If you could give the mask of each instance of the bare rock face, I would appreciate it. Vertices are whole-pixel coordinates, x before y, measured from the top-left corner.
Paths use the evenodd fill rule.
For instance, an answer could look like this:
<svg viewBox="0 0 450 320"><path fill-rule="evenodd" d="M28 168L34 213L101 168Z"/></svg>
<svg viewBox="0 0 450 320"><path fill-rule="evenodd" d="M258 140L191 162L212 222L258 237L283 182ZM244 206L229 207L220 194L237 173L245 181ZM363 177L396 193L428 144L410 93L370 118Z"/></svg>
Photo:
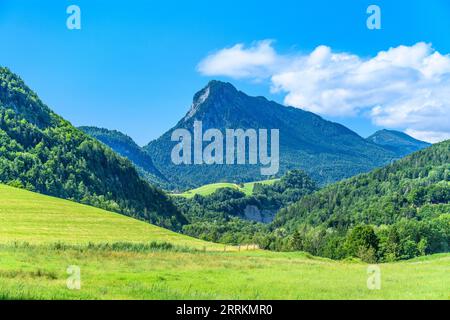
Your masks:
<svg viewBox="0 0 450 320"><path fill-rule="evenodd" d="M252 205L248 205L250 206L247 206L244 212L244 218L248 220L255 221L263 223L271 223L273 220L275 216L276 212L269 210L261 210L256 206Z"/></svg>

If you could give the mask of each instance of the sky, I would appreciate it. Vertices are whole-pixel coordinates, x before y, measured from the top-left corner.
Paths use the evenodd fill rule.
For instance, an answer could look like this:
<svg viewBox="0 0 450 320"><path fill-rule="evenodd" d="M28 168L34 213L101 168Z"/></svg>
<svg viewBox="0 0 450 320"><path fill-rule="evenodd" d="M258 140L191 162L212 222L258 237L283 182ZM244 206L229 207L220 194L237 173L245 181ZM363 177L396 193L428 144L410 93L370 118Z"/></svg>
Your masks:
<svg viewBox="0 0 450 320"><path fill-rule="evenodd" d="M188 112L193 95L213 79L231 82L239 89L251 95L263 95L270 99L317 113L327 119L341 123L365 137L382 128L401 130L419 138L434 142L450 138L450 2L446 0L369 0L266 1L262 0L194 1L179 1L29 0L0 0L0 64L20 75L48 106L75 125L91 125L119 130L131 136L139 145L145 145L175 125ZM368 6L375 4L381 9L381 30L368 30L366 23ZM66 22L69 16L65 11L69 5L77 5L81 10L81 30L68 30Z"/></svg>

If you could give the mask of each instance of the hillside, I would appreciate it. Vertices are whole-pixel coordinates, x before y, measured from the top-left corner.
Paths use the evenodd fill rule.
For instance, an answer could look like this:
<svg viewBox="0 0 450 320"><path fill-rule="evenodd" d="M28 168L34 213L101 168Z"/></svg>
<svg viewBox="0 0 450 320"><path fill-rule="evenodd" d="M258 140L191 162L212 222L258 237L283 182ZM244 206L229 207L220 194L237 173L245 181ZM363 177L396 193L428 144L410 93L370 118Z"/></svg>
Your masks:
<svg viewBox="0 0 450 320"><path fill-rule="evenodd" d="M223 250L223 246L205 242L158 227L145 222L93 207L84 205L7 186L0 184L0 244L15 242L25 242L38 245L61 243L77 245L114 243L121 242L141 243L158 242L168 242L174 245L202 249L206 246L209 250L218 249Z"/></svg>
<svg viewBox="0 0 450 320"><path fill-rule="evenodd" d="M195 94L191 108L184 118L180 120L176 126L144 147L152 158L156 167L170 180L177 184L181 188L193 188L212 183L223 182L236 183L265 180L271 177L261 176L260 165L174 165L171 160L171 150L177 143L171 141L172 131L183 128L192 132L194 121L202 121L204 131L211 128L219 129L222 133L227 129L280 129L280 166L279 177L289 170L303 169L315 180L322 184L334 182L383 165L397 157L394 153L382 147L365 140L354 132L339 124L327 121L312 113L296 108L286 107L261 97L251 97L239 91L230 84L212 80L204 89Z"/></svg>
<svg viewBox="0 0 450 320"><path fill-rule="evenodd" d="M179 229L186 221L163 192L143 181L129 161L119 156L103 144L91 138L51 111L39 98L19 77L5 68L0 68L0 182L45 194L73 200L118 212L173 229Z"/></svg>
<svg viewBox="0 0 450 320"><path fill-rule="evenodd" d="M418 140L402 132L390 130L380 130L375 133L366 139L367 140L390 150L394 152L400 158L412 153L431 146L431 144L423 141Z"/></svg>
<svg viewBox="0 0 450 320"><path fill-rule="evenodd" d="M208 184L195 189L189 190L180 194L175 194L175 196L180 196L188 198L192 198L196 195L207 196L211 195L218 190L224 188L232 188L240 191L244 193L248 196L252 195L255 184L259 184L270 185L279 180L277 179L270 179L272 180L267 180L256 182L252 182L240 184L226 183L220 183Z"/></svg>
<svg viewBox="0 0 450 320"><path fill-rule="evenodd" d="M156 169L150 156L139 147L132 139L132 138L116 130L110 130L102 128L82 126L78 128L80 130L110 147L112 149L120 155L130 160L135 166L138 172L143 179L152 184L163 186L167 183L167 179Z"/></svg>
<svg viewBox="0 0 450 320"><path fill-rule="evenodd" d="M274 228L284 227L295 233L293 242L299 248L308 250L321 255L336 257L344 253L346 248L341 247L345 240L352 241L353 231L365 233L374 239L365 238L363 242L367 249L371 248L380 259L410 258L420 254L442 252L448 252L450 248L450 140L432 146L385 167L329 186L302 199L293 205L280 211L274 223ZM321 244L314 249L308 243L312 238L321 234ZM372 226L376 226L375 230L371 230Z"/></svg>
<svg viewBox="0 0 450 320"><path fill-rule="evenodd" d="M388 166L329 186L308 197L284 211L278 218L279 221L286 221L290 218L297 219L305 218L312 223L326 223L330 226L337 225L346 226L362 222L370 223L378 225L392 223L403 217L411 218L420 216L422 207L429 207L429 214L450 214L450 141L446 141L411 155Z"/></svg>

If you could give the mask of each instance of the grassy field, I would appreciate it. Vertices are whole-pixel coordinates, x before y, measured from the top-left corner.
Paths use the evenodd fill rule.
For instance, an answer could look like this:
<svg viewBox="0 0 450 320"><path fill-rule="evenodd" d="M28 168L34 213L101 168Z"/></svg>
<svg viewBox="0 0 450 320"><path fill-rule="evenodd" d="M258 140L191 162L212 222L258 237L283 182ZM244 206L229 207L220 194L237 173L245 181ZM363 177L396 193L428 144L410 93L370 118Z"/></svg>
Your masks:
<svg viewBox="0 0 450 320"><path fill-rule="evenodd" d="M233 188L239 190L243 192L247 195L251 195L253 192L254 185L258 183L263 184L272 184L279 179L273 179L271 180L265 180L263 181L246 183L241 186L237 184L229 183L217 183L205 185L201 187L187 191L183 193L179 194L175 194L176 196L180 196L188 198L193 198L196 194L206 196L210 195L219 189L224 188Z"/></svg>
<svg viewBox="0 0 450 320"><path fill-rule="evenodd" d="M153 241L168 242L180 246L188 246L192 248L202 249L206 246L208 250L223 250L223 245L218 245L175 233L159 227L118 214L68 201L42 195L22 190L0 185L0 243L4 243L16 241L34 244L49 244L57 242L72 244L125 242L149 242Z"/></svg>
<svg viewBox="0 0 450 320"><path fill-rule="evenodd" d="M337 262L311 258L300 253L292 254L257 252L224 253L204 252L150 251L146 252L114 251L83 248L69 249L57 249L45 247L7 247L0 248L0 298L7 299L209 299L450 299L449 255L441 255L408 262L381 265L381 290L371 290L367 288L367 268L366 264ZM67 277L66 269L70 265L79 266L81 273L81 290L69 290L66 285Z"/></svg>
<svg viewBox="0 0 450 320"><path fill-rule="evenodd" d="M303 253L276 253L259 250L249 251L223 251L223 246L204 242L184 236L112 213L66 201L7 187L0 186L0 299L401 299L450 299L450 254L437 255L405 262L380 265L381 271L381 290L371 290L367 288L367 265L359 262L339 262L313 257ZM81 290L71 290L67 288L67 266L79 266L81 273Z"/></svg>

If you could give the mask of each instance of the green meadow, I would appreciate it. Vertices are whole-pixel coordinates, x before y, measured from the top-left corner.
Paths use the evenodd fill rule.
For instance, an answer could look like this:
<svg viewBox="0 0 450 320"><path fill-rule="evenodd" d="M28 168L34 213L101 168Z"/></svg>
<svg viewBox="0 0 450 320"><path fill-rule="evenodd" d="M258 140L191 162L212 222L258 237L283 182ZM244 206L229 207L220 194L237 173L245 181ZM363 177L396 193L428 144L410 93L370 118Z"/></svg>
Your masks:
<svg viewBox="0 0 450 320"><path fill-rule="evenodd" d="M140 221L122 215L64 200L9 187L0 185L0 243L6 243L14 241L35 244L51 244L57 242L72 244L127 242L149 242L154 241L167 242L180 246L188 246L192 248L202 249L206 246L208 250L215 249L222 249L224 245L218 245L203 241L183 235Z"/></svg>
<svg viewBox="0 0 450 320"><path fill-rule="evenodd" d="M369 290L367 286L367 264L356 261L338 262L315 257L302 253L281 253L233 248L226 248L222 245L205 242L174 233L127 217L71 202L44 196L22 190L0 186L0 299L450 299L450 254L432 256L404 262L380 265L381 275L381 290ZM67 288L68 266L79 266L81 273L81 290L71 290Z"/></svg>
<svg viewBox="0 0 450 320"><path fill-rule="evenodd" d="M183 193L179 194L175 194L175 196L181 196L187 198L191 198L195 196L195 195L208 196L212 194L219 189L224 188L232 188L240 191L246 194L247 196L252 195L255 184L259 184L270 185L279 180L277 179L270 179L272 180L267 180L255 182L245 183L241 185L236 184L232 183L220 183L208 184L195 189L189 190Z"/></svg>
<svg viewBox="0 0 450 320"><path fill-rule="evenodd" d="M439 255L425 259L399 263L381 265L381 290L371 290L367 289L367 265L359 263L336 262L313 258L300 253L293 254L258 252L223 253L215 252L186 252L174 250L122 251L83 247L73 248L58 248L42 246L5 246L0 248L0 298L7 299L224 299L450 299L449 267L450 263L450 255ZM80 266L81 275L81 290L69 290L66 285L67 277L66 269L70 265Z"/></svg>

